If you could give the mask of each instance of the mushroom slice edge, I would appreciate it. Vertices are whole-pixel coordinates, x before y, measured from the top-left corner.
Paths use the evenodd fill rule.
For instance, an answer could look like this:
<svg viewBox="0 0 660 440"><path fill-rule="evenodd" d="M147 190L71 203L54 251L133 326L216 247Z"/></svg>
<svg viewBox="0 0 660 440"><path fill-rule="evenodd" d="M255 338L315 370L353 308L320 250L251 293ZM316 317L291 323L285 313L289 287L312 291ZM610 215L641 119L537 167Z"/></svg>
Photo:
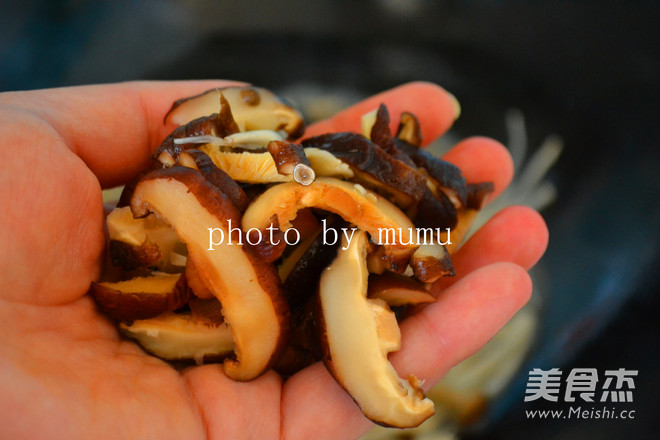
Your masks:
<svg viewBox="0 0 660 440"><path fill-rule="evenodd" d="M257 259L246 245L241 247L240 214L230 200L218 189L204 179L197 171L183 167L175 167L155 171L145 176L137 185L131 201L131 208L136 216L146 215L150 212L156 212L168 221L188 247L188 256L204 284L209 287L222 305L224 317L231 330L235 345L235 358L227 358L223 363L225 374L234 380L251 380L262 374L273 365L284 346L289 327L289 312L278 276L273 266ZM227 240L210 247L210 231L221 232Z"/></svg>
<svg viewBox="0 0 660 440"><path fill-rule="evenodd" d="M433 402L424 395L417 378L410 376L407 380L399 377L387 358L387 354L400 348L401 338L394 314L382 300L366 298L368 274L366 263L367 237L365 231L358 231L349 245L345 239L342 247L333 263L323 272L319 287L317 314L318 329L324 351L324 363L339 384L346 390L359 406L366 417L378 424L403 428L417 426L434 414Z"/></svg>

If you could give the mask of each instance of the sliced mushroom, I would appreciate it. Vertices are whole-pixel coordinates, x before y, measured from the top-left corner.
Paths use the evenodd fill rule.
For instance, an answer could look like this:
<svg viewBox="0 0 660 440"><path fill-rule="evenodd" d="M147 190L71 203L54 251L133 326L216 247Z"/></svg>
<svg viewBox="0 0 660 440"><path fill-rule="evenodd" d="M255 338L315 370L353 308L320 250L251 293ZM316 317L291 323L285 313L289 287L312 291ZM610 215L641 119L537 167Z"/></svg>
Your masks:
<svg viewBox="0 0 660 440"><path fill-rule="evenodd" d="M279 228L276 216L272 216L270 226L264 230L248 230L246 234L246 239L255 256L264 262L271 263L279 259L282 255L287 247L286 238Z"/></svg>
<svg viewBox="0 0 660 440"><path fill-rule="evenodd" d="M422 141L421 127L418 119L412 112L403 112L401 115L400 122L397 130L396 137L401 140L415 147L421 147Z"/></svg>
<svg viewBox="0 0 660 440"><path fill-rule="evenodd" d="M312 235L316 235L321 228L321 223L313 212L313 208L308 208L306 209L299 210L295 218L291 222L293 228L299 233L301 241Z"/></svg>
<svg viewBox="0 0 660 440"><path fill-rule="evenodd" d="M235 345L235 359L225 359L224 370L228 377L238 380L249 380L258 376L272 366L283 348L288 333L289 313L277 274L272 266L256 258L248 247L239 245L236 239L241 239L240 227L240 214L228 198L219 190L208 182L196 171L183 167L175 167L151 172L138 184L131 200L131 208L136 216L145 216L152 212L156 212L168 221L188 247L188 257L205 285L209 287L222 305L225 319L231 330ZM216 246L210 246L209 233L221 231L226 239Z"/></svg>
<svg viewBox="0 0 660 440"><path fill-rule="evenodd" d="M222 307L219 301L214 297L208 299L196 298L192 297L188 303L193 318L220 323L224 321L222 313Z"/></svg>
<svg viewBox="0 0 660 440"><path fill-rule="evenodd" d="M455 207L450 198L446 196L444 192L438 191L436 196L427 186L420 202L413 208L407 211L408 215L412 218L416 227L421 228L440 228L442 229L455 227L457 223L457 212Z"/></svg>
<svg viewBox="0 0 660 440"><path fill-rule="evenodd" d="M401 161L411 168L415 169L416 165L409 156L397 148L395 143L395 139L391 132L389 127L390 121L389 111L385 105L381 103L377 111L376 116L370 135L371 141L378 145L391 156L396 159Z"/></svg>
<svg viewBox="0 0 660 440"><path fill-rule="evenodd" d="M383 198L365 189L361 185L326 177L320 177L307 187L293 183L284 183L273 186L255 199L244 213L242 227L246 230L254 228L262 230L269 226L272 215L276 215L280 227L284 232L291 227L291 220L296 217L297 210L308 207L317 207L337 214L347 221L368 232L379 240L391 232L395 233L393 239L384 244L384 251L390 271L404 271L410 256L417 247L411 235L414 228L409 218L394 205Z"/></svg>
<svg viewBox="0 0 660 440"><path fill-rule="evenodd" d="M475 184L468 184L467 187L466 208L469 209L480 210L486 204L487 200L490 195L494 190L494 184L491 182L483 182Z"/></svg>
<svg viewBox="0 0 660 440"><path fill-rule="evenodd" d="M159 273L144 277L137 277L126 281L114 282L93 282L90 289L92 295L103 312L116 319L126 321L149 318L156 316L164 312L174 310L185 305L190 296L184 275L178 274L171 274Z"/></svg>
<svg viewBox="0 0 660 440"><path fill-rule="evenodd" d="M493 182L484 182L476 184L467 184L467 201L466 206L458 211L457 216L457 223L450 233L443 232L440 237L440 242L446 242L451 238L451 243L447 244L446 249L451 255L458 250L467 236L476 216L486 203L488 197L494 189Z"/></svg>
<svg viewBox="0 0 660 440"><path fill-rule="evenodd" d="M210 156L214 163L228 174L233 179L238 182L251 183L264 183L289 182L294 180L292 174L280 174L272 155L268 152L258 153L250 153L231 151L225 151L213 145L208 144L198 147ZM353 176L351 169L337 158L328 152L314 148L305 148L304 152L316 175L343 178L349 178Z"/></svg>
<svg viewBox="0 0 660 440"><path fill-rule="evenodd" d="M472 209L462 209L458 211L458 221L456 227L452 229L450 233L444 232L440 233L440 242L446 242L450 241L452 242L444 246L451 256L458 250L465 240L475 218L479 211Z"/></svg>
<svg viewBox="0 0 660 440"><path fill-rule="evenodd" d="M202 116L206 116L216 112L218 108L218 101L221 93L230 104L234 118L239 127L240 131L259 130L264 129L278 131L282 130L286 132L289 139L296 139L302 135L305 127L302 115L294 108L286 103L280 98L266 89L249 86L242 87L228 87L209 90L198 95L176 101L166 115L164 119L165 123L185 124L192 120Z"/></svg>
<svg viewBox="0 0 660 440"><path fill-rule="evenodd" d="M298 263L300 259L304 256L307 251L317 240L321 233L321 228L320 228L312 235L307 237L290 252L283 256L282 261L278 267L278 273L283 283L284 283Z"/></svg>
<svg viewBox="0 0 660 440"><path fill-rule="evenodd" d="M207 180L228 196L241 213L245 211L250 201L241 187L224 171L216 166L207 154L199 150L187 150L180 154L177 161L181 165L198 170Z"/></svg>
<svg viewBox="0 0 660 440"><path fill-rule="evenodd" d="M425 169L430 177L436 181L440 188L453 191L456 195L457 200L464 205L466 202L467 193L466 182L460 169L456 166L433 155L424 149L416 147L404 141L397 139L396 144L397 148L409 156L418 167Z"/></svg>
<svg viewBox="0 0 660 440"><path fill-rule="evenodd" d="M194 265L191 260L187 260L185 267L185 274L187 282L189 288L195 296L201 299L208 299L215 298L215 296L210 288L205 285L203 281L199 276L196 270Z"/></svg>
<svg viewBox="0 0 660 440"><path fill-rule="evenodd" d="M123 188L121 192L120 197L117 203L116 207L125 207L130 205L130 199L132 196L135 187L141 178L149 172L156 169L162 168L163 164L159 161L152 158L149 163L148 167L140 172L138 174L135 178L127 183Z"/></svg>
<svg viewBox="0 0 660 440"><path fill-rule="evenodd" d="M319 228L317 235L310 237L302 243L285 259L280 267L280 275L284 276L283 287L290 306L294 311L307 302L316 292L320 275L324 268L328 266L336 256L338 243L326 243ZM346 225L342 220L331 216L329 225L325 229L332 229L340 233L340 228Z"/></svg>
<svg viewBox="0 0 660 440"><path fill-rule="evenodd" d="M377 109L372 110L366 113L361 116L361 133L365 138L370 139L371 133L377 117Z"/></svg>
<svg viewBox="0 0 660 440"><path fill-rule="evenodd" d="M235 134L239 132L239 128L235 122L233 116L230 106L222 94L219 94L215 102L215 106L213 111L207 114L201 115L186 122L185 124L178 127L168 136L163 141L153 154L152 157L167 166L171 166L176 160L181 151L196 147L197 142L192 140L185 142L181 142L181 139L193 139L202 136L218 137L223 138Z"/></svg>
<svg viewBox="0 0 660 440"><path fill-rule="evenodd" d="M413 205L421 199L426 188L426 179L414 169L399 160L395 159L377 145L361 135L346 132L342 133L327 134L305 139L302 143L305 148L312 147L327 151L349 165L354 174L353 180L384 195L404 209Z"/></svg>
<svg viewBox="0 0 660 440"><path fill-rule="evenodd" d="M135 340L148 352L165 360L176 361L194 360L198 365L208 361L216 361L231 354L235 347L231 331L225 323L212 321L195 317L189 313L180 314L166 313L153 318L135 321L131 324L121 323L120 330L126 336Z"/></svg>
<svg viewBox="0 0 660 440"><path fill-rule="evenodd" d="M401 337L394 314L383 300L366 298L368 275L366 264L367 235L363 231L358 231L349 245L346 239L342 244L346 250L340 250L337 257L329 267L324 270L320 281L317 320L321 341L324 351L324 363L337 381L354 399L366 417L379 424L403 428L417 426L434 413L433 401L426 398L417 378L411 376L406 380L399 377L387 358L387 353L400 349Z"/></svg>
<svg viewBox="0 0 660 440"><path fill-rule="evenodd" d="M352 178L354 174L350 167L332 154L332 153L312 147L303 148L306 156L315 172L318 176L333 177L348 179Z"/></svg>
<svg viewBox="0 0 660 440"><path fill-rule="evenodd" d="M288 182L293 180L293 176L278 173L276 165L270 153L269 152L257 153L250 153L234 151L225 151L213 145L206 144L199 147L199 149L209 155L217 167L223 170L234 180L238 182L258 184L263 183Z"/></svg>
<svg viewBox="0 0 660 440"><path fill-rule="evenodd" d="M112 263L116 266L120 266L127 270L131 270L141 267L153 267L163 271L171 271L176 270L176 265L172 264L172 254L185 254L185 247L171 227L164 221L154 215L139 219L134 218L129 206L120 208L116 208L108 215L106 220L110 241L109 250Z"/></svg>
<svg viewBox="0 0 660 440"><path fill-rule="evenodd" d="M422 244L415 252L410 260L410 265L413 270L414 276L419 280L426 283L433 283L438 279L445 276L455 276L454 267L449 252L445 246L438 242L433 242L426 244Z"/></svg>
<svg viewBox="0 0 660 440"><path fill-rule="evenodd" d="M219 147L223 149L230 149L256 151L262 150L266 148L269 142L274 141L283 141L284 139L279 133L272 130L251 130L253 131L239 132L223 137L206 134L195 136L174 139L174 144L207 144Z"/></svg>
<svg viewBox="0 0 660 440"><path fill-rule="evenodd" d="M368 297L382 299L391 307L428 303L435 302L435 298L428 292L426 284L414 280L409 277L389 272L386 272L380 275L376 274L369 275L368 286Z"/></svg>
<svg viewBox="0 0 660 440"><path fill-rule="evenodd" d="M292 328L289 343L274 368L280 374L284 376L291 376L306 367L322 359L322 351L315 327L314 308L316 301L316 288L313 288L313 294L308 302L302 307L292 314Z"/></svg>
<svg viewBox="0 0 660 440"><path fill-rule="evenodd" d="M267 148L274 160L278 173L286 175L292 175L294 180L303 185L308 185L315 180L315 173L301 146L296 144L280 141L270 141Z"/></svg>

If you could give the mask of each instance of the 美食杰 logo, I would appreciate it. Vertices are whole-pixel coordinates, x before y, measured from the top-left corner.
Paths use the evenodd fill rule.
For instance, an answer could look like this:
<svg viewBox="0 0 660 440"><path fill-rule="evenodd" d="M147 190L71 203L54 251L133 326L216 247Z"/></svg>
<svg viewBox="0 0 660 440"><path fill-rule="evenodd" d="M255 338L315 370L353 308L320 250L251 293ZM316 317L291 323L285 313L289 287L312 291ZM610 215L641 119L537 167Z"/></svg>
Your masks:
<svg viewBox="0 0 660 440"><path fill-rule="evenodd" d="M567 413L564 409L530 410L526 411L527 418L545 418L568 419L574 418L593 419L634 419L635 410L628 407L618 408L611 404L633 403L634 381L638 374L638 370L629 370L622 368L615 370L606 370L600 374L596 368L574 368L566 374L559 368L546 369L534 368L529 372L524 400L526 402L541 400L552 402L564 402L573 403Z"/></svg>

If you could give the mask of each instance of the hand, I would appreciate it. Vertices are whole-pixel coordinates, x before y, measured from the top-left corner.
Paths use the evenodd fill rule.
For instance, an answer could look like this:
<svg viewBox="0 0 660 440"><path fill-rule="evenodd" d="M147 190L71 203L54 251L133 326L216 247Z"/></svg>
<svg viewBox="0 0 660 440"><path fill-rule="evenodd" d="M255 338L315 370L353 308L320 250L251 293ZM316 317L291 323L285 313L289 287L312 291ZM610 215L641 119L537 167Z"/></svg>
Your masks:
<svg viewBox="0 0 660 440"><path fill-rule="evenodd" d="M238 383L225 378L220 365L198 366L179 372L166 363L145 354L133 343L121 339L113 323L98 312L87 293L90 283L98 277L104 242L101 189L125 183L147 165L151 152L173 127L163 127L162 118L173 100L230 82L201 81L128 83L0 94L0 206L0 340L0 437L16 439L141 438L175 439L230 438L356 438L371 426L347 394L336 383L321 364L315 364L283 382L272 370L252 382ZM413 372L431 387L453 366L483 346L529 298L532 286L526 272L542 255L547 244L547 228L539 215L526 207L511 207L497 214L453 256L457 277L435 285L438 301L405 320L401 325L403 349L389 357L402 378ZM450 95L437 86L414 82L372 97L307 130L308 135L331 131L359 130L360 116L385 101L394 119L405 109L420 117L425 141L433 141L450 127L457 113ZM512 179L512 162L505 148L489 138L470 138L459 143L444 158L459 166L469 182L494 181L496 195L502 192Z"/></svg>

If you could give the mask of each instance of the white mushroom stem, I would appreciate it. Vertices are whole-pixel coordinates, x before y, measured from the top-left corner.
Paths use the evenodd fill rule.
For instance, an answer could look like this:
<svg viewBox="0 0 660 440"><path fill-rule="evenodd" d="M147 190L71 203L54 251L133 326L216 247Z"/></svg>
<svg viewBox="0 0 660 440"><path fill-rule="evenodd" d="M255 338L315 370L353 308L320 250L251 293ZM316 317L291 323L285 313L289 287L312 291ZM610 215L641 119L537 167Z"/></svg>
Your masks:
<svg viewBox="0 0 660 440"><path fill-rule="evenodd" d="M270 141L277 140L281 141L284 139L278 132L271 130L254 130L252 131L240 132L224 137L219 137L211 135L204 135L180 138L174 139L174 143L178 145L183 144L207 144L228 147L238 147L248 149L261 149L266 147Z"/></svg>
<svg viewBox="0 0 660 440"><path fill-rule="evenodd" d="M311 184L314 180L316 176L314 170L309 166L302 163L298 163L294 168L293 173L293 179L297 182L301 184L306 186Z"/></svg>

